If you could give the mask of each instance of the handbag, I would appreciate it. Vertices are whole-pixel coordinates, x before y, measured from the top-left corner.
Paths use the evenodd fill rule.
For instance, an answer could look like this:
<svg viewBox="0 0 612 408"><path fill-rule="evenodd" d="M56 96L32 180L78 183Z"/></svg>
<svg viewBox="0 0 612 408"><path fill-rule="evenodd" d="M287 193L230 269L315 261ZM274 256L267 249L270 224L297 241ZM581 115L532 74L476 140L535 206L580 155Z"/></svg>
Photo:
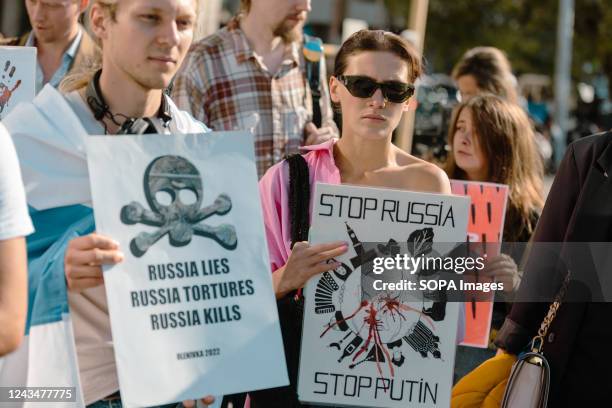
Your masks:
<svg viewBox="0 0 612 408"><path fill-rule="evenodd" d="M539 328L538 333L532 340L530 344L531 351L519 355L511 370L502 401L501 408L547 408L550 383L550 366L543 352L544 340L562 302L569 282L569 272L562 285Z"/></svg>
<svg viewBox="0 0 612 408"><path fill-rule="evenodd" d="M542 322L537 334L530 343L531 348L529 352L516 356L504 353L488 359L457 382L452 391L451 408L491 408L495 407L508 408L545 408L547 404L550 381L550 368L547 360L543 354L543 344L549 328L555 317L568 286L569 278L568 274Z"/></svg>

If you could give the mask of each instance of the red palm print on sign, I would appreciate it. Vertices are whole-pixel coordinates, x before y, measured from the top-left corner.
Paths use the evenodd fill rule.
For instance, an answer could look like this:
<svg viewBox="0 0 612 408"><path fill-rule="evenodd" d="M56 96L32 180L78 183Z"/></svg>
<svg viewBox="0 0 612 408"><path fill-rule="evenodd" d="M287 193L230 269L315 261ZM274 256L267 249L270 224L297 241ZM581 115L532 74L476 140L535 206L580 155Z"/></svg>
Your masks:
<svg viewBox="0 0 612 408"><path fill-rule="evenodd" d="M473 182L458 180L451 180L452 193L456 195L468 196L472 199L469 212L468 233L467 239L470 256L484 256L491 257L500 254L500 245L502 240L508 192L508 186L500 184ZM479 347L487 347L489 342L489 332L493 306L492 302L495 292L491 292L490 301L475 301L467 302L465 307L466 331L464 339L461 344ZM476 273L474 279L483 279ZM481 292L479 298L483 298Z"/></svg>

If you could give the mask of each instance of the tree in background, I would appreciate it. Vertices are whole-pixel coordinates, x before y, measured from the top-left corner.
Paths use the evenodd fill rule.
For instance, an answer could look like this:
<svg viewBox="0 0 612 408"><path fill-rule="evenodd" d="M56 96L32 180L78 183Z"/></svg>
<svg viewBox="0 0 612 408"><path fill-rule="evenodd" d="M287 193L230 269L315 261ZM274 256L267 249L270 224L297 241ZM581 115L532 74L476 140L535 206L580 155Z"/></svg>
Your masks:
<svg viewBox="0 0 612 408"><path fill-rule="evenodd" d="M531 72L552 76L554 72L555 51L558 9L558 0L430 0L425 43L425 54L430 72L450 72L454 64L467 49L480 45L490 45L505 50L517 74ZM575 9L573 68L573 77L579 80L583 75L583 66L588 62L593 68L593 72L604 72L612 82L612 6L612 0L576 0ZM410 2L405 0L385 0L389 14L407 16L410 8Z"/></svg>

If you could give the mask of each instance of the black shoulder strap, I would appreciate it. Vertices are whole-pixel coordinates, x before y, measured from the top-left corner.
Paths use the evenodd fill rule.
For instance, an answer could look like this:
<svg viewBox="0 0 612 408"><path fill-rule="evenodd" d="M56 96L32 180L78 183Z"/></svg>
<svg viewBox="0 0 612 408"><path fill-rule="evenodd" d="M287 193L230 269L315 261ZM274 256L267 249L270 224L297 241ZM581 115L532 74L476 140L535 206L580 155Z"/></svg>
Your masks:
<svg viewBox="0 0 612 408"><path fill-rule="evenodd" d="M291 233L292 247L296 242L308 240L308 232L310 225L309 215L310 193L309 169L304 157L300 154L295 154L288 157L286 160L289 166L289 206L291 225Z"/></svg>
<svg viewBox="0 0 612 408"><path fill-rule="evenodd" d="M251 408L299 408L307 407L299 402L297 392L297 382L299 365L303 314L303 296L296 295L297 291L293 291L277 301L278 311L283 340L285 359L289 377L290 385L271 389L254 391L249 393L251 400ZM309 171L308 166L303 156L299 154L294 154L286 158L289 168L289 206L291 225L291 233L292 247L297 242L307 240L309 225L309 211L310 192Z"/></svg>

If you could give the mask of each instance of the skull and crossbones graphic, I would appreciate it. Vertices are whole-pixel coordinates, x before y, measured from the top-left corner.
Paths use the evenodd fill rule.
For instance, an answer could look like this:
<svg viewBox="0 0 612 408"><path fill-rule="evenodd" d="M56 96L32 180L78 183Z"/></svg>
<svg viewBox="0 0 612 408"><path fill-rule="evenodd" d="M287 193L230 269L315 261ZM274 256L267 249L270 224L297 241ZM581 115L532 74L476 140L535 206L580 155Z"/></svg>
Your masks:
<svg viewBox="0 0 612 408"><path fill-rule="evenodd" d="M121 220L124 224L131 225L138 223L151 226L159 227L158 231L152 233L140 232L130 243L130 249L133 255L137 257L144 255L149 248L165 235L169 234L169 241L172 246L178 247L190 244L193 234L212 239L225 248L231 250L235 249L237 245L237 237L235 227L226 223L215 227L200 222L214 215L225 215L232 209L232 203L230 197L226 194L220 194L211 205L201 208L203 197L203 183L199 172L195 166L185 158L174 155L166 155L154 159L148 166L144 174L144 191L150 210L145 209L140 203L134 201L122 207L120 215ZM169 198L169 203L162 200L164 196ZM193 198L191 200L183 200L185 196ZM185 190L191 194L182 194Z"/></svg>

